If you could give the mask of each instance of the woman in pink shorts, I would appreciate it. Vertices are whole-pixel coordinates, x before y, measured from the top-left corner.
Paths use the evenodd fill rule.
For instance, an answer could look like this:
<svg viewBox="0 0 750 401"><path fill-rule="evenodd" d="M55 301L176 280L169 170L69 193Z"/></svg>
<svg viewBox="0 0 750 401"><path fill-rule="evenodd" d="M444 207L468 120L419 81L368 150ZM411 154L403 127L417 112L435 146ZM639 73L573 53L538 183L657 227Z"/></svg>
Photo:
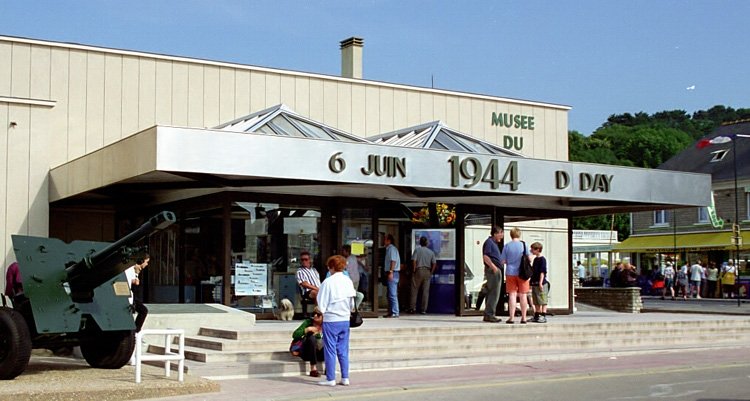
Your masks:
<svg viewBox="0 0 750 401"><path fill-rule="evenodd" d="M529 279L524 280L519 277L519 272L522 258L529 257L529 250L521 240L521 232L519 228L515 227L510 230L511 241L505 244L501 256L502 262L506 264L506 290L509 296L508 303L509 319L505 322L512 325L514 322L516 299L520 294L521 318L520 324L526 324L526 315L528 307L527 295L530 291Z"/></svg>

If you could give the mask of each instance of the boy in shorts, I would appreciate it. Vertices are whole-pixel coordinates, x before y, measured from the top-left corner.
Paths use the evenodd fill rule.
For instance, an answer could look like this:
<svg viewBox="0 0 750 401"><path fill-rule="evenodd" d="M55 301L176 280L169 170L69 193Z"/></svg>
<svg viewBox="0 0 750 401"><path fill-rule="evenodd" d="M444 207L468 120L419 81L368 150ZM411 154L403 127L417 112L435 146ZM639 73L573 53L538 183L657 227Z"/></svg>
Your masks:
<svg viewBox="0 0 750 401"><path fill-rule="evenodd" d="M547 279L547 265L546 258L541 254L543 246L540 242L535 242L530 246L531 252L534 257L532 264L533 272L530 282L534 308L534 316L532 321L538 323L547 323L546 317L549 291L550 285Z"/></svg>

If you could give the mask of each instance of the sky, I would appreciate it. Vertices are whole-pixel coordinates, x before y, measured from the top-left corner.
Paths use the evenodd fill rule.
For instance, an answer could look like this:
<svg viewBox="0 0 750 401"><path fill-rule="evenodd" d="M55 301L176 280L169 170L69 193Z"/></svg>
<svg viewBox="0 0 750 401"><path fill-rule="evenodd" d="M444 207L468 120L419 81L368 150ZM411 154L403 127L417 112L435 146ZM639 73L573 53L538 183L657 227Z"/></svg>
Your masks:
<svg viewBox="0 0 750 401"><path fill-rule="evenodd" d="M50 0L0 0L0 35L67 42L340 76L340 41L353 36L364 37L363 72L364 79L566 105L571 107L568 129L589 135L613 114L683 110L689 113L719 105L750 109L750 1L693 0L685 1L633 0L478 1L468 0L411 1L407 0L320 1L182 0Z"/></svg>

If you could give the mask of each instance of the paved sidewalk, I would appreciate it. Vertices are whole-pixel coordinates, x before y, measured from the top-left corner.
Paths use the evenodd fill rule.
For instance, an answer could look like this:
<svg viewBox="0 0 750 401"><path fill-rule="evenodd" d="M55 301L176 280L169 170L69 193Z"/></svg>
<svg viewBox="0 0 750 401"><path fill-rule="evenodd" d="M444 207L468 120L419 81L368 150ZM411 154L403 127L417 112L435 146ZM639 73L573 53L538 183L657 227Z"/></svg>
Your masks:
<svg viewBox="0 0 750 401"><path fill-rule="evenodd" d="M644 307L643 313L655 312L670 313L689 313L719 315L750 315L750 300L741 300L739 307L736 299L724 299L704 298L700 299L690 298L686 300L679 298L673 301L668 297L664 300L657 296L642 296Z"/></svg>
<svg viewBox="0 0 750 401"><path fill-rule="evenodd" d="M334 398L340 400L373 400L388 399L389 395L407 390L430 388L448 388L480 383L499 382L503 383L530 382L539 377L564 377L601 375L638 370L660 374L665 369L734 364L744 371L748 369L747 357L750 348L739 348L731 354L717 350L655 353L649 355L615 356L563 361L547 361L500 364L485 364L393 370L351 372L351 386L322 387L316 384L320 379L307 376L229 380L220 382L221 388L220 393L151 399L154 401L209 401L322 400Z"/></svg>
<svg viewBox="0 0 750 401"><path fill-rule="evenodd" d="M141 385L134 384L134 369L130 365L118 370L90 369L83 360L34 356L26 372L14 380L2 382L0 386L0 400L71 400L75 401L141 399L179 395L175 400L235 400L250 399L257 400L301 397L311 393L320 396L329 392L374 390L396 386L407 386L417 373L429 377L425 384L446 382L460 371L468 377L480 375L485 371L508 374L538 363L451 366L434 370L414 369L351 372L352 383L357 386L322 389L314 383L320 379L302 376L213 381L187 375L185 383L179 383L174 373L170 379L164 377L163 370L153 367L144 367L144 379ZM548 325L563 324L594 324L624 322L743 320L750 314L746 302L739 309L745 313L739 315L727 314L726 311L737 311L726 302L702 300L678 301L662 301L658 299L644 299L646 306L651 309L660 308L668 313L623 314L579 305L578 313L571 315L558 315L550 318ZM405 315L400 319L365 319L365 327L376 332L379 328L396 327L450 327L481 324L481 316L459 317L448 315ZM276 330L287 325L296 326L299 322L258 321L255 330ZM704 311L725 312L720 315L713 313L672 313L668 307L685 312L694 307ZM497 325L498 330L516 329L523 330L520 326ZM740 351L748 355L748 348ZM568 361L555 364L575 363Z"/></svg>

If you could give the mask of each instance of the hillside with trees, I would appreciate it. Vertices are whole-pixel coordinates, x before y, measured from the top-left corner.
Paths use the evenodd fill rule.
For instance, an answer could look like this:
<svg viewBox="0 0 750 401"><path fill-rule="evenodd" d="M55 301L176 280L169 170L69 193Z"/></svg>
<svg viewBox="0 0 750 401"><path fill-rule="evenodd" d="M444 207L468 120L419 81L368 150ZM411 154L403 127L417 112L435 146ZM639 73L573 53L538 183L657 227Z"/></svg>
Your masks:
<svg viewBox="0 0 750 401"><path fill-rule="evenodd" d="M640 112L633 114L628 113L613 115L590 135L586 136L576 131L569 131L569 160L575 161L648 168L655 168L722 124L750 118L750 108L734 109L730 107L718 105L706 110L695 111L692 115L683 110L664 111L651 114ZM609 230L612 223L612 215L573 218L573 229L590 229ZM629 219L627 213L614 216L614 229L618 231L619 240L624 240L629 234Z"/></svg>

